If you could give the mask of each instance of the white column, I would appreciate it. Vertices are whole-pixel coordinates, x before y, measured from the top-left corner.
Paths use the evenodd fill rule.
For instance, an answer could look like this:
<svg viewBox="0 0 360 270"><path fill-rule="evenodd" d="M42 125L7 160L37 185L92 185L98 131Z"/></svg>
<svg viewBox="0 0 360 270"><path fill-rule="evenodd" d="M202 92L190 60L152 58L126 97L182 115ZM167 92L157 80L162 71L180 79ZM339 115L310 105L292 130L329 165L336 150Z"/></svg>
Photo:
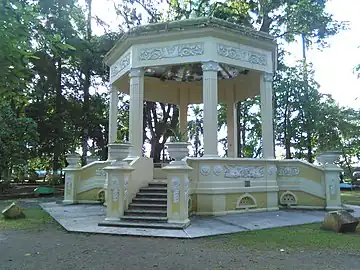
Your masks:
<svg viewBox="0 0 360 270"><path fill-rule="evenodd" d="M272 93L273 73L264 73L259 77L261 77L260 86L261 113L262 126L263 158L271 159L275 158L274 147L273 123L273 116L272 97Z"/></svg>
<svg viewBox="0 0 360 270"><path fill-rule="evenodd" d="M219 69L218 63L212 61L208 61L203 63L202 67L203 73L203 98L204 132L204 156L212 157L218 157L217 145L218 145L217 133L218 123L218 114L217 110L218 100L218 82L217 73Z"/></svg>
<svg viewBox="0 0 360 270"><path fill-rule="evenodd" d="M188 91L187 89L185 90L179 90L179 98L180 102L179 107L179 127L181 132L184 133L187 131L187 123L188 105Z"/></svg>
<svg viewBox="0 0 360 270"><path fill-rule="evenodd" d="M142 156L143 136L143 112L144 90L144 71L140 67L135 69L131 69L129 74L130 80L130 97L129 120L129 134L130 142L132 146L130 150L129 157L133 158L136 157Z"/></svg>
<svg viewBox="0 0 360 270"><path fill-rule="evenodd" d="M237 157L237 126L236 107L234 93L233 89L226 91L227 116L227 123L228 151L228 157L235 158Z"/></svg>
<svg viewBox="0 0 360 270"><path fill-rule="evenodd" d="M110 98L109 105L109 129L108 140L108 144L110 144L114 143L117 139L117 122L118 108L119 96L118 89L113 85L112 84L109 93Z"/></svg>

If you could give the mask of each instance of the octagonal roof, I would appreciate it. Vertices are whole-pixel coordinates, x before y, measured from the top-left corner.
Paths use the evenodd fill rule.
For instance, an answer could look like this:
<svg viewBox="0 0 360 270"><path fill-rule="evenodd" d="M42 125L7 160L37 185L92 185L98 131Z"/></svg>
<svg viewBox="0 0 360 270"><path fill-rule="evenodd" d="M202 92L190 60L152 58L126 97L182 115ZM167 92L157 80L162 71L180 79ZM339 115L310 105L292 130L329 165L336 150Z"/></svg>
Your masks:
<svg viewBox="0 0 360 270"><path fill-rule="evenodd" d="M132 28L126 33L106 55L104 61L110 68L110 83L117 85L123 93L129 93L128 78L124 76L133 68L145 68L145 99L178 104L180 100L179 95L188 92L188 103L202 103L202 89L201 85L202 75L201 62L214 61L219 63L218 77L219 81L219 102L226 97L230 91L234 93L236 100L254 96L259 93L260 72L272 73L276 70L277 46L275 38L266 33L211 17L203 17L193 19L144 25Z"/></svg>

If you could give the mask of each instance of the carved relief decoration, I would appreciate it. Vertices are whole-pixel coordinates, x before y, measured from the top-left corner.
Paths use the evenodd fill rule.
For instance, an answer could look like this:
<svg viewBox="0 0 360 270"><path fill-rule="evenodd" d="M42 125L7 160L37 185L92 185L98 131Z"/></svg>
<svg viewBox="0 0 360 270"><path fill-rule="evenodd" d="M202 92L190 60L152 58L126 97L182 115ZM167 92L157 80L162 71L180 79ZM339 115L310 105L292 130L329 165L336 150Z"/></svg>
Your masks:
<svg viewBox="0 0 360 270"><path fill-rule="evenodd" d="M200 173L205 176L208 176L210 174L211 170L210 166L206 165L202 165L201 167L200 165Z"/></svg>
<svg viewBox="0 0 360 270"><path fill-rule="evenodd" d="M185 200L186 202L189 196L189 178L187 177L184 182L184 188L185 196Z"/></svg>
<svg viewBox="0 0 360 270"><path fill-rule="evenodd" d="M224 57L229 58L234 60L238 60L248 62L252 64L260 65L263 66L267 66L267 62L268 60L266 55L260 53L249 51L240 47L235 47L222 44L217 44L217 51L218 55Z"/></svg>
<svg viewBox="0 0 360 270"><path fill-rule="evenodd" d="M106 172L102 169L96 169L96 173L95 171L96 176L106 176Z"/></svg>
<svg viewBox="0 0 360 270"><path fill-rule="evenodd" d="M240 166L232 165L228 165L226 166L225 167L225 178L260 178L264 177L264 167L258 166Z"/></svg>
<svg viewBox="0 0 360 270"><path fill-rule="evenodd" d="M204 43L199 42L197 43L188 43L176 45L160 47L146 48L140 50L139 59L143 61L153 60L157 60L167 58L188 57L202 55L204 54Z"/></svg>
<svg viewBox="0 0 360 270"><path fill-rule="evenodd" d="M215 167L214 165L213 171L216 176L219 176L221 174L222 170L222 166L220 165L216 165Z"/></svg>
<svg viewBox="0 0 360 270"><path fill-rule="evenodd" d="M295 205L299 204L296 202L298 201L296 195L293 193L289 191L287 191L283 193L280 198L280 204L285 205Z"/></svg>
<svg viewBox="0 0 360 270"><path fill-rule="evenodd" d="M268 173L270 176L275 175L276 175L277 171L277 167L275 166L269 166L268 169Z"/></svg>
<svg viewBox="0 0 360 270"><path fill-rule="evenodd" d="M130 65L130 53L128 53L122 57L115 62L111 67L110 70L111 78L113 78L117 76L120 72Z"/></svg>
<svg viewBox="0 0 360 270"><path fill-rule="evenodd" d="M299 168L295 167L279 167L278 170L278 175L281 176L291 177L292 176L296 176L300 174L300 172Z"/></svg>
<svg viewBox="0 0 360 270"><path fill-rule="evenodd" d="M113 179L112 181L111 190L112 194L112 198L113 202L117 202L119 200L120 190L120 179L116 178L118 179Z"/></svg>
<svg viewBox="0 0 360 270"><path fill-rule="evenodd" d="M125 175L124 178L124 200L127 200L128 189L129 175Z"/></svg>
<svg viewBox="0 0 360 270"><path fill-rule="evenodd" d="M65 179L65 183L66 191L67 195L71 196L72 194L73 177L73 175L66 174Z"/></svg>
<svg viewBox="0 0 360 270"><path fill-rule="evenodd" d="M237 209L241 209L256 208L257 206L256 199L251 195L247 193L246 193L238 199L236 206Z"/></svg>
<svg viewBox="0 0 360 270"><path fill-rule="evenodd" d="M180 199L180 181L179 177L173 177L172 180L172 185L173 199L173 203L179 203Z"/></svg>

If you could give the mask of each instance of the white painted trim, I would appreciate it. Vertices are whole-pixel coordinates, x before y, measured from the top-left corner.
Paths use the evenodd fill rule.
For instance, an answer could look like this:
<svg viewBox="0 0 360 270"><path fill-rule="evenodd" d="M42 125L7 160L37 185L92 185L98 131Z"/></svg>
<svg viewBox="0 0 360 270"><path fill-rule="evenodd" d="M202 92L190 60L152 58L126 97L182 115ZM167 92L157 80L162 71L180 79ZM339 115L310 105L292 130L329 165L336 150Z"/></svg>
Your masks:
<svg viewBox="0 0 360 270"><path fill-rule="evenodd" d="M199 188L195 189L193 194L227 194L242 193L261 192L278 192L279 188L276 186L269 187L263 186L264 187L260 187L236 188Z"/></svg>
<svg viewBox="0 0 360 270"><path fill-rule="evenodd" d="M96 179L95 177L93 178L88 179L90 180L85 180L79 181L77 189L77 194L80 194L93 189L100 188L104 188L105 180L101 179Z"/></svg>
<svg viewBox="0 0 360 270"><path fill-rule="evenodd" d="M305 209L314 210L324 210L325 208L326 207L316 206L311 206L297 205L283 206L285 205L280 205L278 206L282 209L298 209L303 210L301 209L307 210Z"/></svg>
<svg viewBox="0 0 360 270"><path fill-rule="evenodd" d="M279 188L282 192L283 190L296 191L301 191L312 195L320 198L325 199L326 195L325 194L325 184L320 184L314 181L304 178L298 178L296 179L291 179L287 180L283 179L278 181Z"/></svg>

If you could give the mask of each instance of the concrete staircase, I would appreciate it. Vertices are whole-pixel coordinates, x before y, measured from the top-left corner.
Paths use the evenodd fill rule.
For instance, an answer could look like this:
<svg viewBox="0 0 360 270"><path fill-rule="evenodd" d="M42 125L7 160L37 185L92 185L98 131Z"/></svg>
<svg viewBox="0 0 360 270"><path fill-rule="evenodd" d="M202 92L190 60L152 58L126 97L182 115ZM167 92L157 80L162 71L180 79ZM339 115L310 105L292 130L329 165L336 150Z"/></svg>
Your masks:
<svg viewBox="0 0 360 270"><path fill-rule="evenodd" d="M182 229L185 227L181 224L172 224L168 223L167 214L167 185L166 180L155 179L153 182L149 183L149 185L140 189L136 196L129 205L128 209L125 212L120 222L112 223L101 223L98 225L105 226L130 227L137 228L169 229Z"/></svg>

